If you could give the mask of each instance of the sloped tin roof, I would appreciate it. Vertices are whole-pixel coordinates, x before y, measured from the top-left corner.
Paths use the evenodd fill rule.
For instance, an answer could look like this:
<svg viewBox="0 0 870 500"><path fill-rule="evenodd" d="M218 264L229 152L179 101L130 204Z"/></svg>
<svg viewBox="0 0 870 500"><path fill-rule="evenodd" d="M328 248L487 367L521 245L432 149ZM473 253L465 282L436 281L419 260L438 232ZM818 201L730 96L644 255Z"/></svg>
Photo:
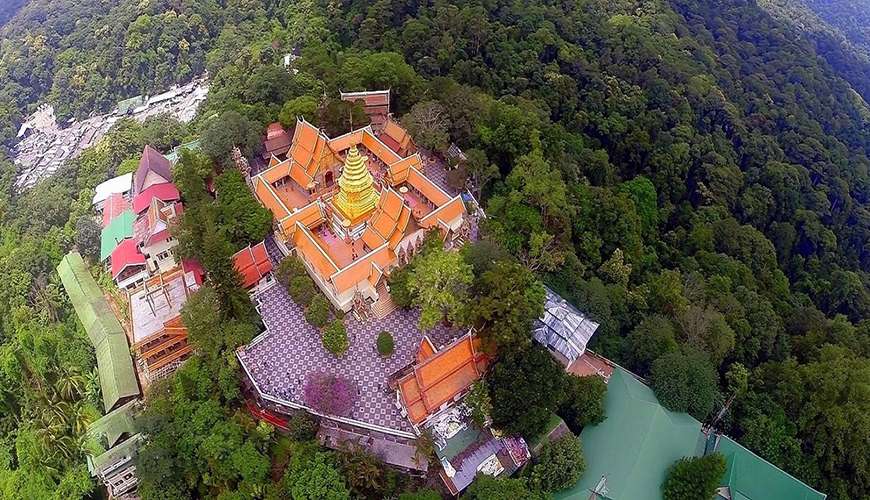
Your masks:
<svg viewBox="0 0 870 500"><path fill-rule="evenodd" d="M124 239L132 237L133 233L133 224L136 217L130 209L124 211L116 217L102 230L101 235L100 262L106 260Z"/></svg>
<svg viewBox="0 0 870 500"><path fill-rule="evenodd" d="M827 496L817 491L758 456L726 436L719 438L717 450L725 456L727 468L720 485L729 487L732 499L741 498L748 500L782 499L797 500L822 500Z"/></svg>
<svg viewBox="0 0 870 500"><path fill-rule="evenodd" d="M121 398L138 395L139 389L125 333L78 252L70 252L61 261L57 268L59 276L79 319L83 325L89 339L95 350L102 394L105 410L110 411Z"/></svg>
<svg viewBox="0 0 870 500"><path fill-rule="evenodd" d="M546 299L544 316L535 321L533 329L533 335L536 340L543 345L562 354L569 362L573 361L585 352L587 344L599 326L599 324L589 319L579 310L546 286Z"/></svg>
<svg viewBox="0 0 870 500"><path fill-rule="evenodd" d="M683 457L699 456L703 453L704 443L700 422L687 414L672 412L661 406L650 388L622 368L616 368L608 384L605 400L606 419L601 424L585 427L580 435L587 467L583 475L573 488L557 493L555 499L587 499L596 489L601 497L613 500L662 500L661 487L668 467L675 461Z"/></svg>

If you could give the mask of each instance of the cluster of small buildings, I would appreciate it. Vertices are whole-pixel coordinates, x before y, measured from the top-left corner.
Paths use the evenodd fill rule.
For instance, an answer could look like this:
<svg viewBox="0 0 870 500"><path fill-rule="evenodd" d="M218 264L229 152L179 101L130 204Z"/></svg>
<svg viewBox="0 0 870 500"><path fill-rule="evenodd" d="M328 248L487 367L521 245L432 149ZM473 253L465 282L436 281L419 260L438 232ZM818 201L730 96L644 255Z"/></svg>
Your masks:
<svg viewBox="0 0 870 500"><path fill-rule="evenodd" d="M149 117L164 113L168 113L183 122L192 120L200 103L204 100L208 92L208 80L204 76L182 86L176 86L165 92L152 96L138 96L119 102L111 113L91 117L80 121L72 120L64 127L58 126L53 107L44 103L20 126L17 136L19 141L13 149L15 164L20 168L15 186L17 190L23 191L33 186L40 180L51 176L69 159L75 158L86 148L96 143L117 121L126 116L142 121Z"/></svg>

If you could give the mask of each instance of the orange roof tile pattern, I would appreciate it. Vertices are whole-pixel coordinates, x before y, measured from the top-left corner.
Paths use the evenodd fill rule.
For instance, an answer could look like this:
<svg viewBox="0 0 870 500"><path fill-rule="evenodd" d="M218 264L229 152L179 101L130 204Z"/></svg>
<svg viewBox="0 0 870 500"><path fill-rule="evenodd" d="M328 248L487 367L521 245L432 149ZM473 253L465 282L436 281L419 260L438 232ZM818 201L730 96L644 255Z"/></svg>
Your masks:
<svg viewBox="0 0 870 500"><path fill-rule="evenodd" d="M401 399L408 413L409 420L414 424L419 424L441 409L442 405L469 389L474 382L480 379L489 362L489 358L481 351L479 337L467 334L439 352L427 356L418 354L418 359L423 358L414 368L412 372L399 379L398 384ZM421 344L421 351L425 348Z"/></svg>
<svg viewBox="0 0 870 500"><path fill-rule="evenodd" d="M329 139L318 129L303 119L297 121L292 142L288 155L295 163L299 164L309 177L313 178L322 166L334 164L340 160L337 154L329 145Z"/></svg>
<svg viewBox="0 0 870 500"><path fill-rule="evenodd" d="M250 288L255 285L272 270L272 264L267 252L264 241L253 246L249 246L234 254L233 259L235 269L241 274L244 288Z"/></svg>

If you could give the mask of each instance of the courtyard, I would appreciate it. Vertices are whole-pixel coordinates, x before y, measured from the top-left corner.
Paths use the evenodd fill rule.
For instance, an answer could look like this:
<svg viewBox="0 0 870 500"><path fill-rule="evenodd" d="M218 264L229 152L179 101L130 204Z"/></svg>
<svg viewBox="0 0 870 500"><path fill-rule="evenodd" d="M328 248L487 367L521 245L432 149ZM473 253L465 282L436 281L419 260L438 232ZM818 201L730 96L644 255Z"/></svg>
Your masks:
<svg viewBox="0 0 870 500"><path fill-rule="evenodd" d="M319 331L305 321L302 307L293 302L283 285L277 284L255 295L254 299L266 327L266 332L252 344L240 350L238 357L261 394L295 405L304 405L302 390L308 373L321 371L354 381L358 389L358 398L348 418L384 429L412 433L411 425L397 407L396 392L388 386L389 376L413 362L424 335L418 328L419 312L399 309L382 319L369 319L361 321L349 315L345 319L350 346L344 356L337 358L323 348ZM426 333L438 349L462 334L462 330L439 325ZM376 338L380 331L388 331L394 336L395 352L389 357L381 357L376 348Z"/></svg>

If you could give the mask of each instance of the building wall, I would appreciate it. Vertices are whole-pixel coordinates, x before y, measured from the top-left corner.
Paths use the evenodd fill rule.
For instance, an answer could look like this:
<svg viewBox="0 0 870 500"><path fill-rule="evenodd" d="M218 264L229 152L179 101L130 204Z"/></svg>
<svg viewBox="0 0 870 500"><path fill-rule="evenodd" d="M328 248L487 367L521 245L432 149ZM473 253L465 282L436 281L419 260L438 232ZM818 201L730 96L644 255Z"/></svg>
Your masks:
<svg viewBox="0 0 870 500"><path fill-rule="evenodd" d="M150 246L144 247L141 250L146 257L149 272L153 274L160 272L166 272L176 267L177 263L176 259L172 250L179 242L173 237ZM157 256L164 252L169 252L168 256L162 259Z"/></svg>

